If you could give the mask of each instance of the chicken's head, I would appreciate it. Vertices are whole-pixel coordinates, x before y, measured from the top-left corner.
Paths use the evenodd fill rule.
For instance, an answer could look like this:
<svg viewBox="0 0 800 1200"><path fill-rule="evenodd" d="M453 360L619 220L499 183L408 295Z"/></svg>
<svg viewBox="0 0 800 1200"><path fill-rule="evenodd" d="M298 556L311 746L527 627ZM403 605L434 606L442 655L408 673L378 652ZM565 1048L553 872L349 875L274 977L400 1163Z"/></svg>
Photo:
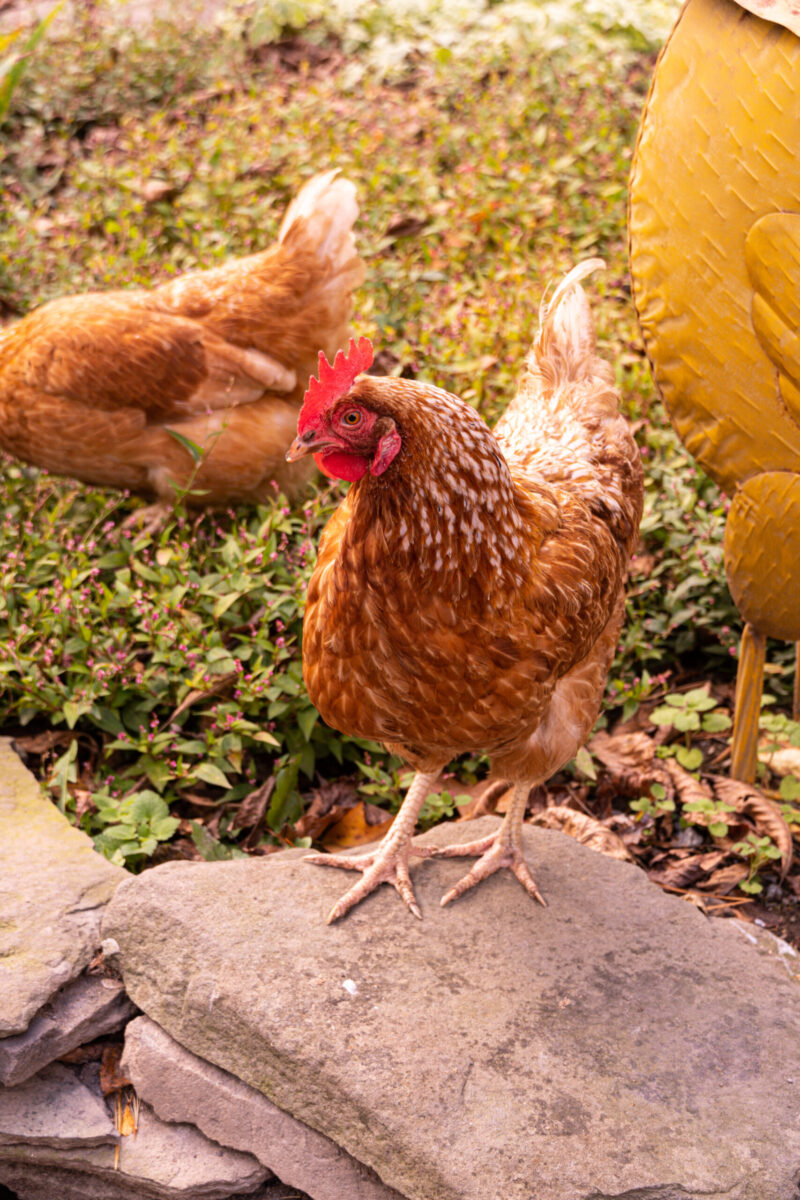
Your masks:
<svg viewBox="0 0 800 1200"><path fill-rule="evenodd" d="M373 363L373 349L368 339L364 336L357 342L352 338L347 355L340 349L332 366L321 351L319 357L319 378L310 380L298 421L298 434L285 457L291 462L311 453L320 469L329 476L347 481L357 481L369 472L374 476L382 474L396 456L401 446L401 438L395 422L389 415L375 410L359 393L358 385L352 387L356 377Z"/></svg>

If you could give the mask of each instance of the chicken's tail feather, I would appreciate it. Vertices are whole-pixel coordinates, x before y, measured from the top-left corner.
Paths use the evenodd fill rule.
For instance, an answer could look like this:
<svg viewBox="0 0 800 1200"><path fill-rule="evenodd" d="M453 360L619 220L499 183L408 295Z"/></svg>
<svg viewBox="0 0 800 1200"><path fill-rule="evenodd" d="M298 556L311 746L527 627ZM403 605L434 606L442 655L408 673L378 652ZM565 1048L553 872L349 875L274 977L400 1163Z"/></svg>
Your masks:
<svg viewBox="0 0 800 1200"><path fill-rule="evenodd" d="M539 395L561 392L565 404L578 407L588 402L595 411L616 412L618 402L611 365L597 355L595 327L589 302L580 284L586 276L606 266L601 258L592 258L576 265L558 285L550 297L544 296L540 306L540 327L527 360L528 385ZM591 384L588 389L574 386L583 383Z"/></svg>
<svg viewBox="0 0 800 1200"><path fill-rule="evenodd" d="M359 211L354 183L341 177L337 168L310 178L290 203L280 228L278 240L289 248L311 250L325 269L325 279L333 290L350 292L364 280L365 267L357 252L353 230Z"/></svg>

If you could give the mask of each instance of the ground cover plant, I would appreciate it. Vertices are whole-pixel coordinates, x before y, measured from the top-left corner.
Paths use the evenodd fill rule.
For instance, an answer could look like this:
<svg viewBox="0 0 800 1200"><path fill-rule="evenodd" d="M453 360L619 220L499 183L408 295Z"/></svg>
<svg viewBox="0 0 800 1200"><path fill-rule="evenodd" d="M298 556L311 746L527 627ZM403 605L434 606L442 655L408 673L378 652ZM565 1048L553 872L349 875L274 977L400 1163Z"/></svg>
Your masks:
<svg viewBox="0 0 800 1200"><path fill-rule="evenodd" d="M357 184L362 211L357 230L369 277L357 297L354 328L372 338L384 370L433 381L458 393L493 421L507 404L536 324L541 292L582 256L601 254L608 269L590 285L602 352L612 361L645 458L647 494L641 544L632 568L627 622L608 691L604 730L533 806L543 821L556 809L584 815L586 838L613 835L666 886L749 897L789 879L792 832L800 831L798 729L784 714L791 685L790 649L773 650L765 734L775 741L761 791L731 794L708 780L724 769L739 623L721 572L726 500L686 456L654 394L631 305L626 262L626 184L637 126L667 11L624 20L609 7L506 4L384 9L297 4L221 10L222 25L154 23L138 30L113 25L99 5L78 10L79 30L53 23L18 81L0 130L0 311L6 320L63 293L151 283L269 245L288 198L310 174L336 165ZM123 531L121 524L139 500L82 486L4 459L0 482L0 731L14 737L62 810L93 836L100 851L135 870L174 854L227 857L316 840L336 847L380 835L396 807L403 771L380 747L324 728L304 693L299 660L303 602L319 532L342 493L322 481L293 509L278 495L271 505L206 514L177 509L157 535ZM456 764L447 791L428 801L422 824L471 811L486 763L473 758Z"/></svg>

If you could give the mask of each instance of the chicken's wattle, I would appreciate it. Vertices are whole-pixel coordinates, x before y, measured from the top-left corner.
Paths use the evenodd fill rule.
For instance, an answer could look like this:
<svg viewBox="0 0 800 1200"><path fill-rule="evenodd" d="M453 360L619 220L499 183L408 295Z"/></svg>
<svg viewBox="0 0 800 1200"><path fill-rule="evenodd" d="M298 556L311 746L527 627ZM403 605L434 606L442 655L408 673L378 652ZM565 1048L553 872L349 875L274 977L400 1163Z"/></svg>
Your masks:
<svg viewBox="0 0 800 1200"><path fill-rule="evenodd" d="M368 462L363 456L336 449L334 450L324 450L312 455L319 469L328 477L349 482L353 482L363 477L368 469Z"/></svg>

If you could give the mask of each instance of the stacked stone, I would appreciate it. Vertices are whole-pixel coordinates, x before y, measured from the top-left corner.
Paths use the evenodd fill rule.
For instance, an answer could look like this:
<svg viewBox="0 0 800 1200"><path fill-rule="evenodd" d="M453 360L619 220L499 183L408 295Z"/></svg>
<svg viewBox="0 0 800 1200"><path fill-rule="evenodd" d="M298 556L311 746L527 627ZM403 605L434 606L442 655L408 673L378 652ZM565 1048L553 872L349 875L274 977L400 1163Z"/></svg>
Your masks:
<svg viewBox="0 0 800 1200"><path fill-rule="evenodd" d="M589 850L560 833L525 826L526 853L549 905L535 907L513 878L496 876L446 910L437 901L465 868L459 859L424 859L413 870L424 921L410 919L389 887L378 891L333 928L323 918L344 886L339 872L310 869L298 851L219 863L172 862L130 878L103 861L47 800L9 752L0 748L0 1066L0 1179L23 1200L128 1200L254 1197L285 1200L302 1192L315 1200L583 1200L594 1198L789 1200L800 1176L800 960L791 947L742 922L714 920L651 884L639 869ZM119 1138L100 1090L97 1064L70 1065L52 1060L126 1021L122 1066L142 1103L138 1135ZM429 844L480 837L499 825L492 817L429 831ZM106 975L85 971L101 944Z"/></svg>
<svg viewBox="0 0 800 1200"><path fill-rule="evenodd" d="M136 1012L120 981L109 974L85 972L101 945L100 927L105 907L126 873L96 854L89 838L74 828L46 798L6 741L0 741L0 1183L26 1200L144 1200L225 1200L233 1195L263 1193L273 1173L251 1155L221 1147L190 1124L164 1123L145 1103L140 1107L138 1136L121 1138L100 1087L98 1064L69 1065L55 1061L89 1042L120 1031Z"/></svg>

